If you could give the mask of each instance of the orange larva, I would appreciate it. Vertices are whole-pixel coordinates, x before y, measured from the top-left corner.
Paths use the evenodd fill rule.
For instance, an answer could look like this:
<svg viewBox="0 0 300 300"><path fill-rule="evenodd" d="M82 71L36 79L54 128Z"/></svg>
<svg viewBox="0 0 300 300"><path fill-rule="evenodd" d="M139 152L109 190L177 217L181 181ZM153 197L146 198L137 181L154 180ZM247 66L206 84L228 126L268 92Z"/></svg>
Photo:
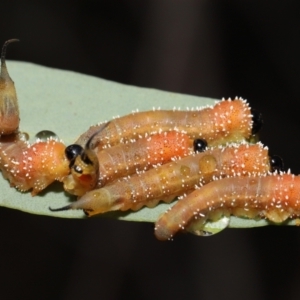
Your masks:
<svg viewBox="0 0 300 300"><path fill-rule="evenodd" d="M119 178L147 170L156 165L164 164L176 158L180 158L189 155L193 153L193 141L185 134L174 131L170 131L151 135L153 136L141 137L135 141L131 141L127 143L121 143L112 147L102 148L97 147L91 151L86 147L78 152L83 151L70 163L71 173L64 180L64 189L68 192L80 196L92 189L101 187L114 181ZM72 157L69 152L74 150L76 145L72 145L66 148L67 156Z"/></svg>
<svg viewBox="0 0 300 300"><path fill-rule="evenodd" d="M11 185L22 191L26 191L31 190L31 194L35 195L45 188L55 180L61 181L69 172L68 164L69 163L64 154L65 146L62 142L53 139L49 139L46 141L38 141L31 145L23 139L18 138L18 134L6 137L2 137L0 143L0 167L4 178L8 179Z"/></svg>
<svg viewBox="0 0 300 300"><path fill-rule="evenodd" d="M215 220L223 215L234 216L249 218L265 218L274 223L281 223L291 217L300 217L300 176L296 176L291 174L282 173L273 175L238 177L227 178L212 182L201 188L196 190L179 201L170 209L160 217L155 226L155 234L158 239L163 240L167 240L172 239L177 232L187 229L194 222L200 223L204 224L206 220Z"/></svg>
<svg viewBox="0 0 300 300"><path fill-rule="evenodd" d="M51 139L47 141L39 141L31 146L18 131L19 125L19 110L16 92L14 83L10 77L6 65L5 56L7 47L10 43L18 41L17 39L12 39L5 42L2 49L1 60L0 87L0 168L4 177L8 179L11 185L22 191L32 190L32 195L35 195L55 180L61 180L69 173L68 162L64 155L65 145L59 141Z"/></svg>
<svg viewBox="0 0 300 300"><path fill-rule="evenodd" d="M216 178L230 176L237 174L247 176L250 174L264 174L270 170L270 166L268 150L260 144L250 145L245 143L238 145L233 145L225 147L217 147L209 149L201 153L194 154L172 162L165 164L153 169L121 179L103 187L86 193L76 201L65 207L51 210L56 211L74 209L82 209L89 215L97 214L115 210L137 210L144 206L153 207L161 200L168 202L173 200L177 196L182 195L193 190L198 186L205 184Z"/></svg>
<svg viewBox="0 0 300 300"><path fill-rule="evenodd" d="M224 144L231 142L238 142L249 138L259 130L262 122L260 114L252 113L247 102L240 98L233 101L229 100L223 100L218 102L213 106L204 108L197 110L184 111L172 110L160 110L139 112L135 112L125 116L117 118L109 122L108 126L95 135L91 144L91 150L97 146L101 148L107 145L112 146L121 142L129 141L132 139L136 139L146 134L150 135L155 133L174 130L185 133L192 139L200 138L206 140L209 146ZM81 135L75 143L84 146L91 136L95 134L101 125L92 126L88 131Z"/></svg>
<svg viewBox="0 0 300 300"><path fill-rule="evenodd" d="M19 110L17 97L15 88L14 83L10 77L6 65L5 56L7 47L10 43L18 41L17 39L12 39L5 42L2 49L1 58L0 86L0 135L4 135L11 134L16 132L19 126Z"/></svg>

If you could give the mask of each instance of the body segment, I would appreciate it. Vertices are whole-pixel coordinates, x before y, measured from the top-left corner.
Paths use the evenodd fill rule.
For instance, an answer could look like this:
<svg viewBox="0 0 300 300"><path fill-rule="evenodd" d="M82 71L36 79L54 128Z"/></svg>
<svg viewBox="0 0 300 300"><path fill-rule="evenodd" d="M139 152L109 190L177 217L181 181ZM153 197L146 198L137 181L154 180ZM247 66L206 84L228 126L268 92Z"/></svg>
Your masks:
<svg viewBox="0 0 300 300"><path fill-rule="evenodd" d="M193 153L193 141L185 134L174 131L169 131L137 139L136 141L131 141L127 143L121 143L112 147L108 147L101 149L99 146L92 150L97 157L98 164L94 163L93 167L99 170L94 170L89 162L84 166L80 155L72 166L70 175L64 179L64 189L70 193L81 196L86 192L97 187L101 187L119 178L147 170L156 165L163 164L177 158L183 157ZM91 176L91 173L97 173L97 178ZM78 164L80 164L80 171L78 173ZM90 184L86 183L90 180ZM94 160L90 159L91 163Z"/></svg>
<svg viewBox="0 0 300 300"><path fill-rule="evenodd" d="M137 112L112 120L108 126L93 138L92 149L97 146L101 148L107 145L112 146L120 142L124 142L149 134L166 131L175 130L185 133L192 139L201 138L207 141L208 145L218 145L230 142L238 142L250 138L253 124L251 111L245 100L239 99L233 101L229 100L218 101L214 106L201 109L188 111L168 110L157 110L153 111ZM102 125L91 126L89 130L80 136L76 143L77 144L84 146L89 139Z"/></svg>
<svg viewBox="0 0 300 300"><path fill-rule="evenodd" d="M49 185L55 180L61 181L69 172L68 166L68 162L64 155L65 144L56 140L39 141L31 145L23 139L18 138L18 135L7 136L0 139L0 168L4 177L9 180L10 184L21 191L25 191L32 190L32 195L35 195Z"/></svg>
<svg viewBox="0 0 300 300"><path fill-rule="evenodd" d="M93 190L85 194L77 201L63 208L52 210L79 209L84 209L88 215L92 215L114 210L136 210L146 205L151 207L156 205L160 200L167 201L171 201L176 197L194 190L196 186L206 184L216 177L224 177L239 174L246 176L250 173L257 174L263 174L270 170L269 158L267 149L260 144L250 145L244 144L225 147L217 147L209 149L202 153L198 153L163 165L153 169L114 182L102 188Z"/></svg>
<svg viewBox="0 0 300 300"><path fill-rule="evenodd" d="M188 228L194 221L204 223L209 219L214 221L225 215L232 215L240 217L253 218L266 218L272 222L280 223L291 217L296 217L300 216L300 176L288 174L275 174L266 176L233 177L212 182L201 188L191 193L178 202L170 209L160 217L155 226L155 234L158 239L163 240L172 239L177 232Z"/></svg>

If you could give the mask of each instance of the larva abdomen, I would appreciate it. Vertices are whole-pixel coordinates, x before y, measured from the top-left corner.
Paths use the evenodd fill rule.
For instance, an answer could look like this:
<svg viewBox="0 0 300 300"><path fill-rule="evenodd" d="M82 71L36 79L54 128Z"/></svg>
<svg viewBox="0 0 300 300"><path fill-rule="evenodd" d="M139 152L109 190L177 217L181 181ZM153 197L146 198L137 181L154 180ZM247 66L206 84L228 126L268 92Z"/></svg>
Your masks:
<svg viewBox="0 0 300 300"><path fill-rule="evenodd" d="M61 180L69 173L68 162L64 155L65 144L51 139L47 141L39 141L32 145L21 139L18 139L18 136L13 136L11 137L2 137L0 144L0 165L4 178L8 179L11 185L22 191L32 190L31 194L35 195L49 185L55 180Z"/></svg>
<svg viewBox="0 0 300 300"><path fill-rule="evenodd" d="M289 174L282 174L280 175L238 177L226 178L222 180L212 182L201 188L194 191L184 198L176 203L172 208L162 215L156 223L155 230L155 234L158 239L163 240L172 239L177 232L186 229L193 221L197 220L198 225L200 221L204 224L207 219L214 220L215 215L225 214L249 218L264 217L273 222L280 223L291 217L300 216L300 176L296 176Z"/></svg>
<svg viewBox="0 0 300 300"><path fill-rule="evenodd" d="M220 177L231 176L235 174L248 175L249 173L262 174L270 170L268 151L259 144L253 145L241 144L237 146L234 145L223 148L219 147L210 149L202 153L195 154L136 175L115 182L102 188L91 191L82 196L79 200L61 209L84 209L90 215L101 213L112 210L119 210L138 209L149 203L152 205L160 200L169 200L194 189L196 185L205 184L214 179L215 176Z"/></svg>
<svg viewBox="0 0 300 300"><path fill-rule="evenodd" d="M98 187L100 187L119 178L150 169L153 165L164 164L172 160L172 158L178 158L186 156L193 153L192 142L187 135L173 131L156 134L145 138L141 138L132 143L132 142L125 144L118 144L113 147L101 150L97 153L99 164L99 177Z"/></svg>
<svg viewBox="0 0 300 300"><path fill-rule="evenodd" d="M220 101L214 106L192 111L179 111L163 110L140 112L134 113L112 120L106 128L96 135L92 142L92 149L97 145L101 148L107 144L114 145L122 141L124 142L144 135L163 131L176 130L180 132L185 132L192 139L200 138L206 140L209 145L215 145L224 144L230 142L236 142L247 139L251 136L252 122L252 117L250 109L245 100L237 99L233 101L229 100ZM86 132L80 136L76 143L82 146L84 146L91 136L99 130L99 126L93 126Z"/></svg>
<svg viewBox="0 0 300 300"><path fill-rule="evenodd" d="M170 131L141 138L135 141L120 144L103 149L96 148L92 150L97 157L99 164L94 164L93 168L100 168L96 171L92 168L90 163L86 168L80 156L76 159L74 164L71 168L71 174L64 179L64 189L69 193L81 196L86 192L94 188L103 186L114 181L114 180L140 172L148 170L155 165L167 163L173 159L183 157L193 153L193 141L185 134L174 131ZM91 176L90 171L98 176L97 181ZM82 167L78 169L77 162L80 162ZM77 173L79 169L81 172Z"/></svg>

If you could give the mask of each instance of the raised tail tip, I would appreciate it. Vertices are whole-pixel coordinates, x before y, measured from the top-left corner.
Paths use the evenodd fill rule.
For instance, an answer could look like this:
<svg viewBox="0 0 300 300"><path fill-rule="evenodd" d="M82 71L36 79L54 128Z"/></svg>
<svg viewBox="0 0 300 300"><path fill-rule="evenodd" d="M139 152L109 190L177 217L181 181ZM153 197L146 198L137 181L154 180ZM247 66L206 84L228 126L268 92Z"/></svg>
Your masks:
<svg viewBox="0 0 300 300"><path fill-rule="evenodd" d="M3 45L1 55L1 60L2 64L4 62L5 64L6 50L7 46L11 43L15 42L19 42L21 40L14 38L12 39L10 39L6 41Z"/></svg>
<svg viewBox="0 0 300 300"><path fill-rule="evenodd" d="M154 233L156 238L161 241L173 241L173 234L164 226L162 226L158 224L155 225Z"/></svg>
<svg viewBox="0 0 300 300"><path fill-rule="evenodd" d="M55 212L64 211L72 209L72 206L70 205L69 205L62 207L58 208L54 208L48 207L48 208L51 212Z"/></svg>

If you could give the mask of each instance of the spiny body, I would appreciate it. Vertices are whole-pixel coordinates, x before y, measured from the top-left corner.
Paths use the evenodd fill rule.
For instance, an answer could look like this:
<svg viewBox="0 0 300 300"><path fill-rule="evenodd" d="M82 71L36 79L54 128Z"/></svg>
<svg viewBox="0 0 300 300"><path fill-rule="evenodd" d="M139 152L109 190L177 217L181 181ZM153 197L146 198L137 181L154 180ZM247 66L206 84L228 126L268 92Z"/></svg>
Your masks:
<svg viewBox="0 0 300 300"><path fill-rule="evenodd" d="M200 138L206 140L209 146L224 144L231 142L237 142L250 138L252 134L259 130L260 125L253 125L251 110L247 102L240 98L233 101L229 100L223 100L218 102L213 106L208 107L197 110L184 111L174 110L158 110L141 112L137 112L112 120L108 126L98 134L94 138L91 144L92 149L97 146L101 148L108 144L112 146L121 142L125 142L131 139L135 139L146 134L151 134L166 131L175 130L185 133L192 139ZM81 135L75 143L84 146L91 136L97 132L102 124L90 127L88 131ZM255 121L261 122L261 120L255 116Z"/></svg>
<svg viewBox="0 0 300 300"><path fill-rule="evenodd" d="M139 209L143 206L153 207L161 200L168 202L185 193L194 190L196 186L205 184L217 177L221 177L232 176L236 174L247 176L250 174L264 174L270 170L270 163L267 149L260 144L251 145L242 143L238 145L233 145L225 147L217 147L211 148L201 153L194 154L141 173L114 182L102 188L93 190L85 194L77 201L67 206L60 209L51 209L54 211L72 209L83 209L88 215L92 215L114 210L126 210L130 209L135 210Z"/></svg>
<svg viewBox="0 0 300 300"><path fill-rule="evenodd" d="M46 187L55 180L61 181L69 173L68 162L64 154L65 146L62 142L52 139L45 141L38 141L31 145L23 139L18 138L18 135L7 136L0 139L0 166L3 176L10 181L10 184L21 191L25 191L32 190L31 194L35 195Z"/></svg>
<svg viewBox="0 0 300 300"><path fill-rule="evenodd" d="M144 137L141 137L136 140L125 143L121 143L112 147L107 147L103 148L97 147L91 151L83 149L86 153L77 156L71 166L71 174L64 179L64 189L68 192L80 196L86 192L97 187L101 187L122 177L131 175L138 172L145 171L151 168L155 165L164 164L176 158L180 158L194 153L193 145L193 141L185 134L174 131L170 131Z"/></svg>
<svg viewBox="0 0 300 300"><path fill-rule="evenodd" d="M177 202L176 204L160 217L155 226L155 234L158 239L163 240L172 239L175 234L179 231L185 230L195 222L204 224L208 219L214 221L225 215L230 216L230 215L252 219L259 218L265 218L275 223L282 223L290 217L300 217L300 176L296 176L291 174L281 173L256 176L226 178L212 182L201 188L196 190Z"/></svg>
<svg viewBox="0 0 300 300"><path fill-rule="evenodd" d="M11 185L22 191L32 190L32 195L36 194L55 180L62 180L68 173L68 162L64 155L65 146L62 142L55 140L49 140L46 142L39 141L32 145L27 142L18 131L20 118L19 117L19 109L15 86L13 81L9 75L6 65L5 56L7 47L10 43L18 41L17 39L12 39L5 42L2 49L1 60L0 87L0 168L4 177L8 179Z"/></svg>

